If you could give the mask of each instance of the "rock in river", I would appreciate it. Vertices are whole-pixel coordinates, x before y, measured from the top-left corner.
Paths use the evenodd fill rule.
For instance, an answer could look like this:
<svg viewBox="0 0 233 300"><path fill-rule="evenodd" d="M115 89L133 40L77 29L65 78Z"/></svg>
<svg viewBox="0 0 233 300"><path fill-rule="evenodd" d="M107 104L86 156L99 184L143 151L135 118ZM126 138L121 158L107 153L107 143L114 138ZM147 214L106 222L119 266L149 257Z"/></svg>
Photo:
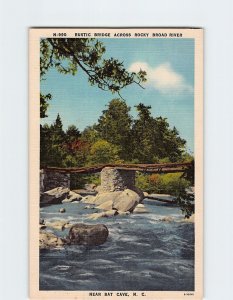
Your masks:
<svg viewBox="0 0 233 300"><path fill-rule="evenodd" d="M112 217L118 214L117 210L107 210L109 211L104 211L99 213L95 213L88 215L88 217L86 218L94 220L98 219L102 217Z"/></svg>
<svg viewBox="0 0 233 300"><path fill-rule="evenodd" d="M113 202L114 201L111 200L107 201L96 207L97 209L106 210L112 210Z"/></svg>
<svg viewBox="0 0 233 300"><path fill-rule="evenodd" d="M94 246L100 245L106 242L109 232L108 233L108 228L104 225L103 224L89 225L81 223L79 223L74 225L70 228L69 235L70 242L73 244L83 245L92 246L96 245Z"/></svg>
<svg viewBox="0 0 233 300"><path fill-rule="evenodd" d="M40 204L42 206L44 206L52 204L59 204L63 201L62 200L66 199L69 194L70 190L67 188L62 187L58 187L51 190L45 192L41 195Z"/></svg>
<svg viewBox="0 0 233 300"><path fill-rule="evenodd" d="M133 211L133 213L148 213L148 211L144 205L145 204L141 204L141 203L137 205Z"/></svg>
<svg viewBox="0 0 233 300"><path fill-rule="evenodd" d="M142 201L144 196L143 196L142 192L141 192L135 188L135 190L127 189L123 191L108 192L100 193L93 200L93 204L98 205L97 207L98 209L107 210L111 210L113 209L118 210L124 212L128 211L132 212L133 210L136 206L138 204Z"/></svg>
<svg viewBox="0 0 233 300"><path fill-rule="evenodd" d="M98 205L103 205L101 204L108 202L109 204L111 200L112 204L113 204L113 203L117 197L119 197L122 193L122 191L117 191L113 192L109 192L99 193L96 197L94 201L95 204Z"/></svg>
<svg viewBox="0 0 233 300"><path fill-rule="evenodd" d="M48 227L58 230L63 230L71 227L73 225L69 224L69 221L65 220L59 220L57 221L51 222L47 222L45 223L46 227Z"/></svg>
<svg viewBox="0 0 233 300"><path fill-rule="evenodd" d="M70 191L66 199L62 200L62 203L69 203L75 201L80 201L82 198L82 196L72 191Z"/></svg>
<svg viewBox="0 0 233 300"><path fill-rule="evenodd" d="M128 189L125 189L113 202L113 209L119 210L120 211L125 212L127 211L132 212L137 205L138 204L142 201L142 199L138 193L132 190Z"/></svg>
<svg viewBox="0 0 233 300"><path fill-rule="evenodd" d="M52 233L44 231L40 231L39 240L39 245L40 249L49 249L63 246L66 243L63 240Z"/></svg>
<svg viewBox="0 0 233 300"><path fill-rule="evenodd" d="M39 223L40 225L44 225L45 223L45 222L43 218L40 218Z"/></svg>
<svg viewBox="0 0 233 300"><path fill-rule="evenodd" d="M92 195L88 195L88 196L83 197L81 201L81 202L89 204L95 204L95 201L96 197Z"/></svg>

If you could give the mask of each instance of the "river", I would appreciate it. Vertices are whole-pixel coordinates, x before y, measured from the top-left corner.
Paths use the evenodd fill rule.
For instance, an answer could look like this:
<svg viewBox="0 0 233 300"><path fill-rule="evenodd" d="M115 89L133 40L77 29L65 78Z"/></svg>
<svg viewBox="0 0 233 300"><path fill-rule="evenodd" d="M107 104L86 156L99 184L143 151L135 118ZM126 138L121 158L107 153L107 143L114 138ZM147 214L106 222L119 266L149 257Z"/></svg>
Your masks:
<svg viewBox="0 0 233 300"><path fill-rule="evenodd" d="M105 290L110 291L123 291L127 290L138 291L194 291L194 223L180 222L183 217L179 208L161 204L154 200L145 199L144 204L150 213L138 214L132 214L128 216L118 216L96 220L86 220L87 214L97 211L93 209L83 209L87 204L79 203L69 203L41 208L40 216L49 222L67 218L72 223L78 223L83 222L89 224L103 223L109 228L109 236L107 242L100 246L89 248L74 245L55 250L40 250L40 290L95 291ZM61 231L50 230L60 236L67 235L68 230ZM160 220L167 216L173 217L173 221L167 222ZM65 207L66 212L62 214L58 212L61 207Z"/></svg>

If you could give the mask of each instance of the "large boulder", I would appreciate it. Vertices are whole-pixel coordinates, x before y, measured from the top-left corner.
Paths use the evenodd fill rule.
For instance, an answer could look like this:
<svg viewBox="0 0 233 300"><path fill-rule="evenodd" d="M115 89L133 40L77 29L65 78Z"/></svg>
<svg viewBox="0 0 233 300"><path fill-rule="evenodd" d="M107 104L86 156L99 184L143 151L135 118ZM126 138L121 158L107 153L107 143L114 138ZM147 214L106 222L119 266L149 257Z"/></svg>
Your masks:
<svg viewBox="0 0 233 300"><path fill-rule="evenodd" d="M81 202L89 204L95 204L95 201L96 197L91 195L89 195L84 197L83 197L81 201Z"/></svg>
<svg viewBox="0 0 233 300"><path fill-rule="evenodd" d="M107 210L112 210L113 204L113 200L108 200L110 201L107 201L103 203L96 207L98 209L105 210L109 211Z"/></svg>
<svg viewBox="0 0 233 300"><path fill-rule="evenodd" d="M81 195L76 193L72 191L70 191L66 199L62 200L62 203L70 203L74 201L79 201L83 198L82 197Z"/></svg>
<svg viewBox="0 0 233 300"><path fill-rule="evenodd" d="M121 192L119 196L114 199L113 204L113 208L122 212L126 212L127 211L132 212L137 205L138 204L142 201L143 198L137 193L135 191L128 189L127 189L122 192Z"/></svg>
<svg viewBox="0 0 233 300"><path fill-rule="evenodd" d="M52 233L44 231L40 231L39 238L39 248L42 249L50 249L54 248L61 247L66 244L66 242Z"/></svg>
<svg viewBox="0 0 233 300"><path fill-rule="evenodd" d="M80 223L74 225L70 228L69 235L69 239L72 244L84 245L89 246L93 246L100 245L106 242L108 235L109 234L108 229L105 225L101 224L93 225L89 225Z"/></svg>
<svg viewBox="0 0 233 300"><path fill-rule="evenodd" d="M54 204L58 204L62 203L62 200L66 199L69 194L70 190L67 188L62 187L58 187L51 190L45 192L41 195L40 204L42 206L44 206Z"/></svg>
<svg viewBox="0 0 233 300"><path fill-rule="evenodd" d="M100 185L98 185L95 189L96 192L99 193L103 193L104 191L103 187Z"/></svg>
<svg viewBox="0 0 233 300"><path fill-rule="evenodd" d="M97 205L96 209L108 210L112 210L112 209L123 212L130 211L131 213L136 206L138 204L142 201L144 197L143 193L139 190L135 188L134 190L127 189L123 191L119 191L111 192L99 193L93 200L92 198L92 202L87 202Z"/></svg>
<svg viewBox="0 0 233 300"><path fill-rule="evenodd" d="M108 192L100 193L95 197L95 201L93 202L97 205L100 205L107 202L111 201L113 203L118 196L121 195L122 191L117 191L113 192Z"/></svg>

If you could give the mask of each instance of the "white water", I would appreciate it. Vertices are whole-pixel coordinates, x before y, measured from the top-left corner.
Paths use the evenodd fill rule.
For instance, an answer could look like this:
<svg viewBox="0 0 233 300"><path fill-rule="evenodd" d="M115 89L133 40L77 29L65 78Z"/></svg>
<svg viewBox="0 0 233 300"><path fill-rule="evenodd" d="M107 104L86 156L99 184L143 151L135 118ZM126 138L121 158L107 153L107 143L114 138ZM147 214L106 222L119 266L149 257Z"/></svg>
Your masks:
<svg viewBox="0 0 233 300"><path fill-rule="evenodd" d="M130 290L148 290L161 291L178 290L190 291L194 290L194 224L190 223L180 222L183 217L178 207L170 207L151 200L144 200L145 205L150 212L146 214L132 214L128 216L118 216L111 218L103 218L95 221L86 219L87 215L96 211L92 209L84 209L84 203L69 203L41 208L41 217L48 221L53 221L57 219L67 219L72 223L83 222L90 224L103 223L109 228L109 236L107 242L103 245L91 248L73 245L60 250L42 250L40 256L40 290L47 290ZM164 216L171 216L174 221L170 222L160 221ZM68 233L68 230L62 232L54 230L57 235L64 236ZM66 213L62 214L58 212L61 207L66 207Z"/></svg>

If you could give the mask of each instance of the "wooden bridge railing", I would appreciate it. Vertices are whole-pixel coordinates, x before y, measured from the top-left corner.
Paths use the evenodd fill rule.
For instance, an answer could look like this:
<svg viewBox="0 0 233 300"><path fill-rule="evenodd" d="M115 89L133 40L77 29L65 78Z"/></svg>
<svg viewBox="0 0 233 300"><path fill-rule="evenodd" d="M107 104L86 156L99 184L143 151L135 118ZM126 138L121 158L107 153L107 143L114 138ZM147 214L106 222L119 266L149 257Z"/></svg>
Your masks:
<svg viewBox="0 0 233 300"><path fill-rule="evenodd" d="M100 172L103 168L108 167L116 168L116 169L120 170L139 171L145 173L155 173L159 174L164 173L174 173L183 172L194 167L194 163L193 162L189 162L187 163L175 163L153 164L106 164L88 167L81 167L75 168L77 167L68 168L46 167L45 170L63 173L74 173L87 174L96 173Z"/></svg>

